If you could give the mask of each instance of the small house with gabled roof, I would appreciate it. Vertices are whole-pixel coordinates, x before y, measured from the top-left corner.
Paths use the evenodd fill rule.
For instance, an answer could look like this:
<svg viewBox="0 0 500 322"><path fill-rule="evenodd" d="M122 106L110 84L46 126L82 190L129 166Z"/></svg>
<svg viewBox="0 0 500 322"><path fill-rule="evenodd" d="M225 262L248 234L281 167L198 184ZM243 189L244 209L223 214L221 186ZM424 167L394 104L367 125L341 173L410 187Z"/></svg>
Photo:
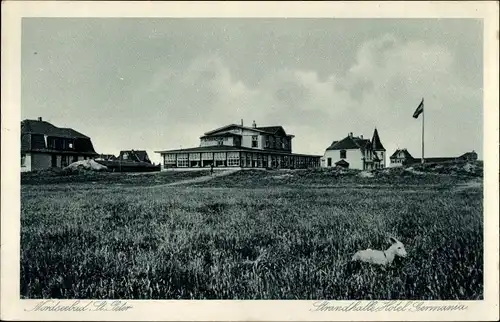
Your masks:
<svg viewBox="0 0 500 322"><path fill-rule="evenodd" d="M414 158L405 148L401 149L398 148L390 157L390 167L397 167L406 165L415 164L421 163L421 158ZM477 154L474 150L471 152L467 152L457 157L427 157L423 160L427 163L439 163L457 161L473 161L477 160Z"/></svg>
<svg viewBox="0 0 500 322"><path fill-rule="evenodd" d="M144 150L122 150L119 155L118 160L123 161L144 162L152 164L151 163L151 162L146 151Z"/></svg>
<svg viewBox="0 0 500 322"><path fill-rule="evenodd" d="M86 159L93 159L98 155L95 151L92 143L89 137L71 128L61 128L43 120L40 116L37 120L23 120L21 123L21 172L46 169L53 167L57 167L62 168L74 162Z"/></svg>
<svg viewBox="0 0 500 322"><path fill-rule="evenodd" d="M390 166L392 167L396 167L405 165L413 162L414 158L413 157L406 148L400 149L398 148L390 157Z"/></svg>
<svg viewBox="0 0 500 322"><path fill-rule="evenodd" d="M381 168L385 167L385 156L386 151L380 139L377 128L375 129L373 135L372 140L363 138L363 136L354 136L352 132L347 136L341 140L335 141L327 148L321 161L321 167L333 167L338 166L348 168L366 170Z"/></svg>

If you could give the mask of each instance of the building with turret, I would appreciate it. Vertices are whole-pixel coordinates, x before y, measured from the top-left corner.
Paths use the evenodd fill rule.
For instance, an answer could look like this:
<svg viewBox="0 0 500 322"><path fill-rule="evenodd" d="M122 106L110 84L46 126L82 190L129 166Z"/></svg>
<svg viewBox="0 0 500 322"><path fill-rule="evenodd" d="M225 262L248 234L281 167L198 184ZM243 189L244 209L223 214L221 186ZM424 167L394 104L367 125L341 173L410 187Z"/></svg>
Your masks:
<svg viewBox="0 0 500 322"><path fill-rule="evenodd" d="M355 169L368 170L382 168L386 167L386 150L382 143L377 129L375 128L372 139L366 139L361 135L355 137L351 131L344 139L333 141L330 146L326 149L323 157L321 160L321 167L334 167L338 166Z"/></svg>

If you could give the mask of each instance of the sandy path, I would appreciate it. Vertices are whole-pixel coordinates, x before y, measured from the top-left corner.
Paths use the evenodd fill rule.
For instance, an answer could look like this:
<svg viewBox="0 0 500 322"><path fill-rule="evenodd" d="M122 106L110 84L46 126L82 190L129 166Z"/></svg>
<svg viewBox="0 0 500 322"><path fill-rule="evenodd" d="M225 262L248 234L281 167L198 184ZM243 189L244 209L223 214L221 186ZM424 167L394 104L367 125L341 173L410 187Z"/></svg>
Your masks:
<svg viewBox="0 0 500 322"><path fill-rule="evenodd" d="M240 171L240 169L232 169L228 170L215 170L213 174L214 175L208 175L195 178L182 180L170 183L157 185L150 186L149 188L155 188L171 186L183 185L197 183L209 181L215 178L229 175L234 173L238 171Z"/></svg>

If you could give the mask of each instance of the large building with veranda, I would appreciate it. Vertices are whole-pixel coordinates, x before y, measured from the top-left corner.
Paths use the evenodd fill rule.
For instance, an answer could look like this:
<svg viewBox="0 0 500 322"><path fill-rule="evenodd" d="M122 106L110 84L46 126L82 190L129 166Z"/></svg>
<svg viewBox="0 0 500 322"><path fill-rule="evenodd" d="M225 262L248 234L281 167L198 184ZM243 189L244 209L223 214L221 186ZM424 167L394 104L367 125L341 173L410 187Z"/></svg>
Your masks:
<svg viewBox="0 0 500 322"><path fill-rule="evenodd" d="M292 140L295 135L287 134L282 126L272 126L258 127L254 121L251 127L234 124L227 125L210 131L200 137L200 143L198 147L161 151L154 151L162 156L162 170L181 168L204 168L212 166L218 168L224 167L235 168L305 168L320 167L321 156L292 153Z"/></svg>

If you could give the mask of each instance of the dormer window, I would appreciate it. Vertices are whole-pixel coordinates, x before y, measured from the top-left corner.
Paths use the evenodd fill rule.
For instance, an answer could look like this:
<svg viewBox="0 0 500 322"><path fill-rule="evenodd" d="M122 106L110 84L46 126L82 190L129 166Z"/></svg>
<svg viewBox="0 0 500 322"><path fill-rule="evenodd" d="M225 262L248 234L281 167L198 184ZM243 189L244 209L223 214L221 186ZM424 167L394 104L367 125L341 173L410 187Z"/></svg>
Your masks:
<svg viewBox="0 0 500 322"><path fill-rule="evenodd" d="M258 135L253 135L252 138L252 148L257 148L258 146Z"/></svg>

